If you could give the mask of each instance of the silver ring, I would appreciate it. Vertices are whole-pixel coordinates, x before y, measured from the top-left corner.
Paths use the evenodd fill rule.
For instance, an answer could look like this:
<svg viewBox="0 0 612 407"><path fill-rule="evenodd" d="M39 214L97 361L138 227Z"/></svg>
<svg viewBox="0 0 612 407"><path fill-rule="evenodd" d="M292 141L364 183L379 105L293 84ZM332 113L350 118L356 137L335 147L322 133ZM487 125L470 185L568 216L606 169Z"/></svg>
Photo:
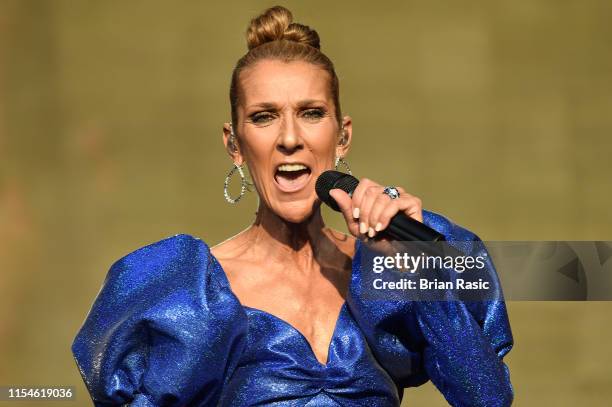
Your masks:
<svg viewBox="0 0 612 407"><path fill-rule="evenodd" d="M391 199L395 199L399 198L400 194L397 188L392 186L388 186L384 188L383 193L384 194L388 195Z"/></svg>

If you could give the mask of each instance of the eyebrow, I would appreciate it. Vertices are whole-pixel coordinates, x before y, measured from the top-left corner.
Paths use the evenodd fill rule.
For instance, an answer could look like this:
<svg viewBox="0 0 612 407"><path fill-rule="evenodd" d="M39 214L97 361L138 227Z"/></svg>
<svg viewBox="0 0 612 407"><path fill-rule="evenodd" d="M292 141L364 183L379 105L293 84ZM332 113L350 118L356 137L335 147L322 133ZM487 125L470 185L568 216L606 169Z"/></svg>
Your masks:
<svg viewBox="0 0 612 407"><path fill-rule="evenodd" d="M273 103L267 102L261 102L247 107L247 109L259 108L268 109L275 109L276 107L277 106Z"/></svg>
<svg viewBox="0 0 612 407"><path fill-rule="evenodd" d="M325 104L327 103L323 100L311 99L307 99L299 102L298 103L298 107L303 107L315 104Z"/></svg>
<svg viewBox="0 0 612 407"><path fill-rule="evenodd" d="M315 104L326 104L326 101L322 100L314 99L304 99L306 100L302 100L297 103L298 108L301 108ZM262 103L257 103L250 106L246 109L260 108L267 109L276 109L277 107L278 106L274 103L268 102L260 102Z"/></svg>

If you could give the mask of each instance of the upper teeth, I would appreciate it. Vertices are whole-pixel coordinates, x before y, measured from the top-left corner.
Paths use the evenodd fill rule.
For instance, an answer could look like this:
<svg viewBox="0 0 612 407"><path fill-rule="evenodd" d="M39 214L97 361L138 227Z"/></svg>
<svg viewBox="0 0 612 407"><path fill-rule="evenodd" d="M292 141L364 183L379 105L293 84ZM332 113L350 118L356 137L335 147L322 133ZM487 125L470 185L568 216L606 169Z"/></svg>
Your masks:
<svg viewBox="0 0 612 407"><path fill-rule="evenodd" d="M283 164L285 165L280 165L278 168L279 171L294 171L305 170L308 168L307 167L301 164Z"/></svg>

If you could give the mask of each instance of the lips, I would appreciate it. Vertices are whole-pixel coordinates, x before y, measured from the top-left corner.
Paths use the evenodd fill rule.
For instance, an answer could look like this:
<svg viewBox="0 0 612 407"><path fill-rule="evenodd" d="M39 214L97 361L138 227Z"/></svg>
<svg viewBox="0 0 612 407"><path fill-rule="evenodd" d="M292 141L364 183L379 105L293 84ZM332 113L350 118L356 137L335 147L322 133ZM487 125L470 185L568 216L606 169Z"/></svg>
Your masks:
<svg viewBox="0 0 612 407"><path fill-rule="evenodd" d="M280 189L285 192L295 192L300 190L308 184L311 176L311 170L307 165L300 163L284 163L277 166L275 173L274 178L279 188Z"/></svg>

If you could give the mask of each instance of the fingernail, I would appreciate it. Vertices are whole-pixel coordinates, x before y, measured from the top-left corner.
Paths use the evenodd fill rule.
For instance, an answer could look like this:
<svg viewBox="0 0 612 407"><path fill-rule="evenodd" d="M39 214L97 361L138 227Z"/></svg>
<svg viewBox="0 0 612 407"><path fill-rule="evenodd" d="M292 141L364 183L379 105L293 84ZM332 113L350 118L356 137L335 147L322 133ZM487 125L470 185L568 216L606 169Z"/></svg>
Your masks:
<svg viewBox="0 0 612 407"><path fill-rule="evenodd" d="M379 222L378 222L375 227L375 231L377 232L381 230L382 228L382 224Z"/></svg>
<svg viewBox="0 0 612 407"><path fill-rule="evenodd" d="M358 219L359 218L360 210L359 208L354 208L353 211L353 217L354 219Z"/></svg>
<svg viewBox="0 0 612 407"><path fill-rule="evenodd" d="M374 229L371 228L371 226L368 230L368 235L370 238L374 237L375 233Z"/></svg>
<svg viewBox="0 0 612 407"><path fill-rule="evenodd" d="M360 222L359 230L361 234L365 234L367 230L367 226L366 225L364 222Z"/></svg>

